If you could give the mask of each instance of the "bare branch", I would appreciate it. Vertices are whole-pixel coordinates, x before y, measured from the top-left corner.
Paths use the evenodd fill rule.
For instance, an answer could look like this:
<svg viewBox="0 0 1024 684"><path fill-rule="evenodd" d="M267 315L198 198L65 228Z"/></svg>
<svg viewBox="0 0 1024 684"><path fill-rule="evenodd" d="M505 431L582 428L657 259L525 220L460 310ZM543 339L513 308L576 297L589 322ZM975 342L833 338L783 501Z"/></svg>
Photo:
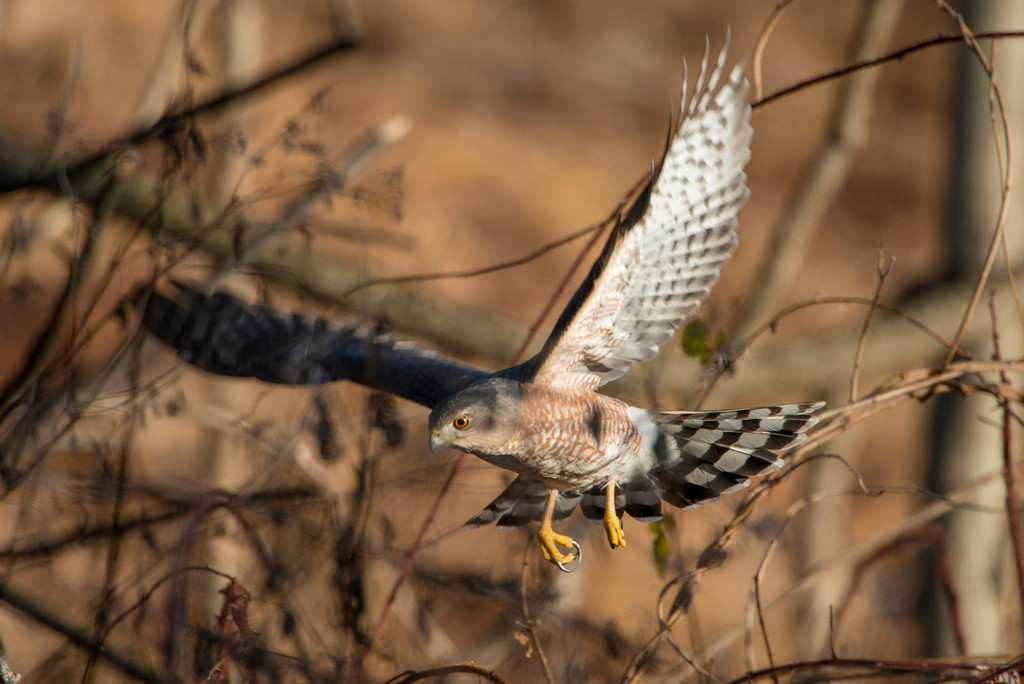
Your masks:
<svg viewBox="0 0 1024 684"><path fill-rule="evenodd" d="M497 684L507 684L506 680L499 675L495 670L472 663L460 663L413 672L409 671L388 680L386 684L408 684L426 679L461 673L474 674Z"/></svg>
<svg viewBox="0 0 1024 684"><path fill-rule="evenodd" d="M842 81L827 123L824 141L803 174L794 192L771 230L771 239L753 282L757 283L747 297L736 327L741 333L751 327L774 303L797 274L813 232L825 210L841 186L855 151L861 147L867 138L866 122L870 113L872 92L879 73L876 69L850 73L850 77ZM857 30L852 39L851 60L858 61L878 52L888 41L895 26L901 5L887 0L874 0L864 6Z"/></svg>
<svg viewBox="0 0 1024 684"><path fill-rule="evenodd" d="M852 404L857 398L858 394L857 386L863 355L864 346L873 314L877 308L883 286L890 271L895 257L885 260L879 248L877 269L878 279L875 291L858 340L851 377L849 400Z"/></svg>

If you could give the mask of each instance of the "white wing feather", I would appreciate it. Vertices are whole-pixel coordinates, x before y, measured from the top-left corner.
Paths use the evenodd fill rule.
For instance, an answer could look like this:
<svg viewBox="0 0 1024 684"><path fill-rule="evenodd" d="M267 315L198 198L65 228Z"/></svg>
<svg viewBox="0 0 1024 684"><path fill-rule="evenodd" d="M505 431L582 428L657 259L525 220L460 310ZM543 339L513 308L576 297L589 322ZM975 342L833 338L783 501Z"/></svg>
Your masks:
<svg viewBox="0 0 1024 684"><path fill-rule="evenodd" d="M730 257L736 245L737 212L749 196L743 169L749 158L751 108L747 102L748 85L743 76L743 64L737 65L722 83L727 43L709 76L706 53L692 96L688 100L684 86L679 124L650 183L631 210L614 229L600 257L558 321L542 352L527 364L533 381L554 386L596 388L622 375L634 363L651 359L685 319L692 315L718 279L721 266Z"/></svg>

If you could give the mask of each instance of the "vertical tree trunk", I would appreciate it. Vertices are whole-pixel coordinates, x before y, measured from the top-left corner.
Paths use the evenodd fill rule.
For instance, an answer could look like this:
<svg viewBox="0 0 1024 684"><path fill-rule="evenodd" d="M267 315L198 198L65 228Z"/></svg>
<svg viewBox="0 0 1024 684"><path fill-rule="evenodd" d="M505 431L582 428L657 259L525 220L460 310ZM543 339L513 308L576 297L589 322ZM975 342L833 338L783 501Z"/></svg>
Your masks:
<svg viewBox="0 0 1024 684"><path fill-rule="evenodd" d="M1006 162L997 158L988 103L989 78L968 49L960 49L957 101L956 138L952 170L948 232L952 279L977 279L986 255L1000 207L1000 164ZM1006 513L958 509L945 519L954 586L957 591L966 650L972 655L1005 652L1019 647L1020 633L1007 633L1007 614L1021 601L1008 569ZM936 401L930 479L932 491L947 492L1002 469L1001 413L991 398L944 395ZM1015 156L1013 177L1019 180L1024 167L1020 164L1024 103L1024 45L1018 41L999 42L994 59L997 81L1005 101ZM975 32L1024 25L1024 4L1016 0L994 0L982 3L964 3L966 21ZM931 652L939 656L957 653L955 630L942 589L936 583L931 595ZM1021 263L1024 232L1018 227L1022 216L1021 192L1014 190L1006 234L1012 263ZM1000 347L1004 356L1021 355L1021 333L1018 320L999 320ZM1005 490L1001 480L978 491L974 502L995 512L1005 507ZM973 326L991 326L986 306L987 292L974 318ZM994 349L990 346L971 349L976 358L988 358ZM938 575L934 568L927 569L934 581ZM1010 292L999 292L996 296L1009 297ZM994 268L1003 268L1000 256Z"/></svg>

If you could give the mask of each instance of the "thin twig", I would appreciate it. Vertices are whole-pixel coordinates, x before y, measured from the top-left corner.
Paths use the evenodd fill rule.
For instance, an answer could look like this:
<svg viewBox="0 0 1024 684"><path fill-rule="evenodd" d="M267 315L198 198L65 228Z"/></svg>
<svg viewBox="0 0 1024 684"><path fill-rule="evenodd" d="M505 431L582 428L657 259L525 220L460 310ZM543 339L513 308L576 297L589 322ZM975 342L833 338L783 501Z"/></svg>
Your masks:
<svg viewBox="0 0 1024 684"><path fill-rule="evenodd" d="M1001 148L1005 150L1005 172L1002 176L1001 199L1000 208L990 245L976 285L947 355L942 368L949 366L955 355L955 349L964 335L983 292L1004 235L1012 182L1012 148L1009 124L1001 92L996 82L996 76L994 68L981 49L975 36L966 24L961 14L948 5L944 0L935 0L938 6L957 21L963 41L968 45L989 77L991 86L989 93L990 108L997 112L1002 126L1001 136L996 130L995 141L997 155Z"/></svg>
<svg viewBox="0 0 1024 684"><path fill-rule="evenodd" d="M878 278L875 291L867 314L864 321L856 349L853 369L851 374L849 403L856 401L858 394L858 381L867 334L874 312L878 308L878 304L885 281L890 272L895 257L890 257L887 261L883 256L881 249L879 248L877 268Z"/></svg>
<svg viewBox="0 0 1024 684"><path fill-rule="evenodd" d="M466 452L459 452L442 487L421 526L413 545L406 554L401 571L395 580L372 630L367 639L360 662L370 650L387 616L401 586L412 570L412 565L415 558L422 546L427 532L435 517L445 496L462 464Z"/></svg>
<svg viewBox="0 0 1024 684"><path fill-rule="evenodd" d="M121 520L124 514L126 488L131 450L136 423L134 421L129 424L127 434L123 436L118 452L118 465L114 487L114 495L112 503L111 526L112 533L110 537L107 550L102 593L98 601L98 608L94 620L94 628L97 633L96 640L101 648L110 629L110 615L112 608L116 579L120 566L123 545L125 541L120 529ZM90 682L90 673L100 655L97 650L90 653L83 671L82 683Z"/></svg>
<svg viewBox="0 0 1024 684"><path fill-rule="evenodd" d="M260 539L254 527L243 513L245 499L223 489L213 489L203 493L185 525L176 552L178 569L188 567L186 560L197 540L201 540L201 525L216 511L222 509L230 513L248 540L255 554L271 577L278 572L277 562ZM164 668L172 672L175 665L181 665L188 660L185 642L189 630L181 628L188 623L187 596L183 573L174 578L165 610L169 628L164 641Z"/></svg>
<svg viewBox="0 0 1024 684"><path fill-rule="evenodd" d="M823 411L819 414L822 422L812 432L810 437L799 447L799 452L805 453L818 446L855 423L860 422L899 401L910 398L917 398L944 391L963 391L976 390L999 396L1003 388L995 385L975 386L955 382L960 378L979 373L998 373L1002 371L1013 373L1024 373L1024 364L1020 361L961 361L953 364L944 370L922 369L906 372L880 385L876 391L861 399L844 407Z"/></svg>
<svg viewBox="0 0 1024 684"><path fill-rule="evenodd" d="M523 561L520 574L520 584L521 606L523 617L523 623L528 630L532 645L537 655L546 679L549 684L555 684L555 680L551 671L546 655L544 651L536 628L536 624L530 614L527 596L526 581L528 573L530 554L536 550L530 542L524 552Z"/></svg>
<svg viewBox="0 0 1024 684"><path fill-rule="evenodd" d="M804 460L804 464L815 458L829 458L837 460L847 468L858 484L858 489L850 492L818 492L796 502L790 506L764 552L756 570L747 612L747 623L744 630L746 643L751 647L753 627L751 618L756 612L762 637L766 647L770 665L775 666L764 616L765 612L761 594L761 587L767 572L768 564L774 552L782 543L783 533L797 514L819 502L832 499L838 495L847 496L862 494L869 497L878 496L883 492L868 488L855 468L840 456L833 454L817 454L812 457ZM750 656L748 669L754 669L754 660ZM830 631L832 626L830 609ZM833 646L832 655L835 655Z"/></svg>
<svg viewBox="0 0 1024 684"><path fill-rule="evenodd" d="M889 53L877 58L860 61L800 82L779 90L763 98L752 103L752 108L756 109L777 100L813 86L837 79L863 69L869 68L893 61L900 61L908 55L938 45L963 42L964 38L961 34L952 35L942 34L934 38L921 41ZM1024 37L1024 29L1013 31L994 31L978 32L973 35L977 39L990 39L1019 38Z"/></svg>
<svg viewBox="0 0 1024 684"><path fill-rule="evenodd" d="M691 656L682 649L670 632L666 632L664 638L677 654L707 682L717 683L721 681L713 675ZM696 612L689 612L692 617ZM691 629L691 640L693 635Z"/></svg>
<svg viewBox="0 0 1024 684"><path fill-rule="evenodd" d="M922 527L929 522L937 520L951 510L962 509L994 515L1004 515L1003 508L981 507L968 501L980 490L991 485L1001 477L1001 473L993 473L962 486L941 496L910 487L903 492L926 497L930 503L897 524L878 532L871 538L843 548L832 558L817 564L795 580L764 605L767 609L779 604L824 576L842 566L856 563L910 530ZM712 660L746 633L748 625L739 625L730 628L718 636L701 655L706 660ZM837 492L833 495L856 495L865 493L861 488L848 492ZM892 493L898 492L897 488L889 488L885 491Z"/></svg>
<svg viewBox="0 0 1024 684"><path fill-rule="evenodd" d="M917 673L933 676L957 674L961 676L977 673L987 673L993 666L985 664L949 662L944 660L884 660L839 658L835 659L811 660L790 663L747 673L727 684L742 684L783 674L811 673L836 667L835 679L862 676L877 677L882 674L912 674ZM822 675L826 680L833 679L827 672Z"/></svg>
<svg viewBox="0 0 1024 684"><path fill-rule="evenodd" d="M539 327L553 309L557 301L568 286L570 280L582 264L585 257L603 234L602 228L609 222L599 225L585 246L579 252L576 258L567 270L551 294L541 311L535 318L524 340L516 354L513 363L521 362L538 331Z"/></svg>
<svg viewBox="0 0 1024 684"><path fill-rule="evenodd" d="M65 547L84 547L94 540L106 538L117 533L123 534L135 530L148 531L181 518L191 515L191 510L196 504L192 502L182 502L172 509L158 513L148 513L139 517L121 521L116 529L106 524L97 526L77 528L60 537L48 539L22 547L10 546L0 549L0 560L34 560L55 555L63 551ZM293 505L297 500L310 499L318 495L315 490L304 488L283 488L263 491L237 497L245 504L283 501Z"/></svg>
<svg viewBox="0 0 1024 684"><path fill-rule="evenodd" d="M749 346L750 343L769 331L774 331L782 319L803 309L821 305L838 305L855 304L867 306L890 313L916 328L933 339L945 348L949 348L953 343L940 334L916 319L906 314L897 308L865 297L813 297L790 305L782 309L769 320L753 331L745 340L745 346ZM965 358L970 358L970 354L966 350L958 349L957 353Z"/></svg>
<svg viewBox="0 0 1024 684"><path fill-rule="evenodd" d="M834 659L838 657L835 644L835 628L834 611L832 606L829 606L829 657Z"/></svg>
<svg viewBox="0 0 1024 684"><path fill-rule="evenodd" d="M1019 675L1024 669L1024 655L1015 658L1005 665L994 669L988 673L971 681L971 684L986 684L989 682L1020 681ZM1009 674L1016 674L1019 676L1010 678L1005 676Z"/></svg>
<svg viewBox="0 0 1024 684"><path fill-rule="evenodd" d="M8 580L0 584L0 602L10 607L67 639L71 643L91 653L98 653L100 658L121 672L132 678L146 682L166 682L171 680L152 670L145 664L133 660L130 655L99 641L89 634L89 629L70 623L66 618L66 606L62 606L60 611L53 611L17 588Z"/></svg>
<svg viewBox="0 0 1024 684"><path fill-rule="evenodd" d="M1024 522L1021 515L1012 445L1012 432L1013 413L1007 400L1002 400L1003 424L1002 428L1003 450L1003 461L1006 504L1006 510L1017 576L1019 597L1024 610ZM1024 614L1020 617L1024 621Z"/></svg>
<svg viewBox="0 0 1024 684"><path fill-rule="evenodd" d="M734 328L742 334L771 307L800 271L798 266L803 260L815 228L848 173L853 155L867 139L867 125L872 103L871 96L880 70L859 72L842 81L832 102L822 143L802 173L797 185L771 230L770 244L765 249L753 281L758 285L749 292ZM863 6L856 30L851 37L850 60L859 60L876 53L889 39L898 18L900 5L886 0L872 0Z"/></svg>
<svg viewBox="0 0 1024 684"><path fill-rule="evenodd" d="M752 590L758 623L769 665L769 667L775 667L775 662L771 642L765 620L761 597L761 585L763 577L759 567L759 572L755 573L753 580L753 586ZM777 676L773 674L772 679L778 684L778 680Z"/></svg>
<svg viewBox="0 0 1024 684"><path fill-rule="evenodd" d="M762 60L764 50L771 35L786 8L791 4L794 0L782 0L773 10L761 31L758 37L753 54L751 67L755 101L760 101L763 97Z"/></svg>
<svg viewBox="0 0 1024 684"><path fill-rule="evenodd" d="M835 615L835 626L840 623L859 588L869 568L890 554L904 551L915 542L921 545L932 548L937 560L936 564L939 582L946 599L958 654L962 656L967 653L966 639L959 599L956 592L950 560L949 547L944 531L936 524L930 521L918 527L906 530L854 564L846 594ZM833 648L832 657L836 657Z"/></svg>
<svg viewBox="0 0 1024 684"><path fill-rule="evenodd" d="M1005 507L1016 572L1018 596L1022 609L1020 619L1024 620L1024 526L1019 507L1019 500L1012 447L1013 429L1012 411L1008 399L1002 398L1000 402L1003 413L1001 429L1003 446L1003 477L1005 489ZM988 301L992 323L993 350L993 360L1001 360L1000 339L994 292ZM1003 385L1008 384L1009 380L1005 372L1000 372L999 376Z"/></svg>
<svg viewBox="0 0 1024 684"><path fill-rule="evenodd" d="M469 662L437 667L419 671L407 671L391 679L387 680L386 684L408 684L430 678L442 678L448 675L461 673L474 674L497 684L507 684L507 680L500 676L495 670Z"/></svg>
<svg viewBox="0 0 1024 684"><path fill-rule="evenodd" d="M775 331L783 319L804 309L822 305L843 305L854 304L867 306L890 313L919 330L934 340L946 350L953 344L939 333L896 307L881 303L872 298L860 297L813 297L790 305L778 311L775 315L752 332L738 344L739 350L723 361L709 367L700 383L700 396L696 405L702 405L713 390L718 382L732 366L737 358L748 350L754 342L767 333ZM966 350L958 349L959 356L970 359L972 355Z"/></svg>
<svg viewBox="0 0 1024 684"><path fill-rule="evenodd" d="M1005 230L1002 239L1002 249L1004 260L1004 267L1008 275L1007 280L1015 305L1015 309L1021 329L1021 333L1024 334L1024 304L1020 292L1013 274L1013 267L1011 261L1009 245L1008 246Z"/></svg>
<svg viewBox="0 0 1024 684"><path fill-rule="evenodd" d="M513 364L520 363L525 355L541 324L546 318L565 289L575 273L581 266L585 257L597 242L607 226L612 225L621 219L621 215L629 200L651 179L651 172L647 172L619 202L610 215L602 222L594 226L589 226L583 230L573 234L570 238L583 234L587 231L594 230L592 237L581 250L552 293L542 310L535 318L522 344L514 357Z"/></svg>
<svg viewBox="0 0 1024 684"><path fill-rule="evenodd" d="M243 268L252 261L259 261L253 256L259 254L271 238L286 233L311 213L317 203L325 197L346 187L351 177L384 149L398 141L407 133L408 123L401 117L393 117L375 126L352 141L347 146L321 175L306 184L301 193L286 206L269 226L256 233L239 239L233 250L232 259L223 261L218 270L208 280L206 287L210 290L229 269ZM342 296L346 297L362 288L364 284L351 289Z"/></svg>
<svg viewBox="0 0 1024 684"><path fill-rule="evenodd" d="M136 145L156 137L165 131L173 129L198 116L214 113L247 97L251 96L307 70L330 58L360 47L361 43L355 36L345 36L331 41L283 66L247 84L223 90L216 95L198 104L180 111L166 114L153 124L136 130L123 136L95 153L76 161L67 170L67 175L72 176L95 164L102 164L109 155L130 146ZM0 188L0 194L35 185L50 185L56 181L56 174L51 168L43 174L11 179Z"/></svg>
<svg viewBox="0 0 1024 684"><path fill-rule="evenodd" d="M113 183L108 183L98 203L96 214L86 226L76 221L76 233L80 234L80 246L68 266L68 279L49 316L50 323L42 330L34 341L28 358L21 366L21 371L0 393L0 419L6 416L20 394L43 374L48 362L52 362L49 354L57 343L60 334L68 323L74 329L75 303L80 295L80 285L90 273L95 257L95 246L99 237L101 223L106 216L106 210ZM69 202L74 199L73 194L69 194Z"/></svg>
<svg viewBox="0 0 1024 684"><path fill-rule="evenodd" d="M451 279L459 279L480 276L526 264L555 249L569 243L590 232L594 232L594 236L582 251L585 255L601 233L601 229L606 223L590 225L544 245L530 253L512 260L475 269L459 271L428 273L422 273L406 276L385 277L373 278L357 285L342 293L341 298L345 298L365 288L381 285L391 285ZM571 268L568 275L572 273Z"/></svg>
<svg viewBox="0 0 1024 684"><path fill-rule="evenodd" d="M164 584L184 572L201 572L210 573L233 582L235 578L229 574L207 566L187 566L172 570L159 579L148 589L139 595L135 602L126 608L117 616L107 624L103 632L97 636L96 641L100 648L106 648L106 640L117 625L136 611L143 607Z"/></svg>

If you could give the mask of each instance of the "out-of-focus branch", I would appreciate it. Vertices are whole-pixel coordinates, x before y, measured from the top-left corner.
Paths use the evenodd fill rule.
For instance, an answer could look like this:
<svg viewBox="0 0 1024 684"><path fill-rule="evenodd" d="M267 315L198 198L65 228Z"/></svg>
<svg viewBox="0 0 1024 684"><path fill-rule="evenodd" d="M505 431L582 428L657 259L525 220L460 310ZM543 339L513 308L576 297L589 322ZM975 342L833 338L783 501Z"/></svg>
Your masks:
<svg viewBox="0 0 1024 684"><path fill-rule="evenodd" d="M387 323L403 334L426 340L454 354L473 358L492 359L503 365L513 358L524 335L516 326L483 309L455 306L430 297L414 286L382 285L360 291L358 297L347 300L347 295L374 277L362 267L339 262L336 257L309 248L292 238L290 231L276 229L261 236L258 245L248 245L245 267L251 272L324 303L353 307L356 300L360 313ZM151 223L159 223L161 234L191 244L219 263L232 263L238 256L235 229L238 221L217 220L214 209L198 205L186 192L164 193L140 175L109 181L109 171L99 164L79 171L70 181L78 198L85 203L98 203L105 193L108 210L148 228ZM9 158L7 145L24 149L24 145L0 139L0 158ZM18 156L16 152L14 158L30 158L31 154Z"/></svg>
<svg viewBox="0 0 1024 684"><path fill-rule="evenodd" d="M815 227L841 186L849 168L851 159L867 138L867 122L870 112L872 91L879 74L878 70L865 69L854 73L841 82L825 134L825 140L807 169L771 233L772 238L754 282L759 286L752 289L736 329L742 333L747 330L766 313L797 274ZM874 0L864 8L859 29L854 35L854 43L850 61L859 62L878 53L891 37L902 3L895 0Z"/></svg>
<svg viewBox="0 0 1024 684"><path fill-rule="evenodd" d="M174 83L181 67L191 49L190 43L206 26L217 3L212 0L200 0L191 2L181 2L177 21L165 27L165 33L156 59L146 77L143 88L138 97L133 114L134 121L139 130L150 126L161 117L168 102L174 94Z"/></svg>
<svg viewBox="0 0 1024 684"><path fill-rule="evenodd" d="M128 147L153 139L165 131L170 130L195 117L214 113L240 100L286 80L335 56L359 47L360 43L354 36L349 35L337 39L249 83L226 89L207 100L183 110L166 114L155 123L128 134L93 154L67 164L49 154L42 154L31 145L5 136L0 137L0 193L36 186L56 188L61 176L66 175L73 185L77 186L103 172L109 164L111 156L115 156Z"/></svg>
<svg viewBox="0 0 1024 684"><path fill-rule="evenodd" d="M727 684L743 684L768 679L778 681L778 675L795 675L800 674L826 681L867 677L875 678L887 675L892 676L911 674L920 674L936 679L964 679L981 677L999 670L999 666L988 663L967 663L932 660L905 661L897 660L831 658L821 660L803 661L775 666L747 673ZM1014 659L1009 662L1015 667L1019 666L1021 660Z"/></svg>
<svg viewBox="0 0 1024 684"><path fill-rule="evenodd" d="M95 654L122 672L135 679L146 682L163 682L169 680L144 665L136 662L116 648L95 639L86 628L71 623L7 581L0 584L0 604L5 604L66 638L72 643Z"/></svg>
<svg viewBox="0 0 1024 684"><path fill-rule="evenodd" d="M397 332L421 340L453 355L504 365L513 357L526 332L521 326L490 311L451 304L425 294L413 283L390 283L359 290L358 308L345 297L374 277L361 266L347 264L330 255L302 246L284 230L264 237L257 254L247 255L247 267L257 274L325 303L354 309L367 316L385 321ZM105 195L108 210L145 225L159 215L163 234L192 243L218 262L230 262L237 256L233 222L214 223L212 210L200 210L199 223L208 227L198 231L195 202L183 192L163 195L140 175L111 181L107 172L96 167L75 177L75 190L84 202L97 202ZM747 380L767 386L793 386L798 377L819 384L848 383L849 368L835 363L836 358L853 358L858 335L844 332L833 335L786 342L785 348L756 350L738 365ZM909 366L918 366L942 350L937 343L900 320L881 314L873 324L864 348L864 373L895 373ZM923 292L901 306L903 313L938 330L954 329L974 283L947 283ZM698 369L670 367L659 379L659 390L675 395L688 394L695 385ZM998 270L992 276L990 286L999 287L1006 281ZM983 333L968 331L967 345L980 338ZM1013 311L999 314L1002 320L1013 320Z"/></svg>
<svg viewBox="0 0 1024 684"><path fill-rule="evenodd" d="M389 680L387 684L407 684L427 679L436 678L458 673L472 674L498 684L503 684L507 681L493 669L472 663L460 663L417 671L406 671Z"/></svg>

